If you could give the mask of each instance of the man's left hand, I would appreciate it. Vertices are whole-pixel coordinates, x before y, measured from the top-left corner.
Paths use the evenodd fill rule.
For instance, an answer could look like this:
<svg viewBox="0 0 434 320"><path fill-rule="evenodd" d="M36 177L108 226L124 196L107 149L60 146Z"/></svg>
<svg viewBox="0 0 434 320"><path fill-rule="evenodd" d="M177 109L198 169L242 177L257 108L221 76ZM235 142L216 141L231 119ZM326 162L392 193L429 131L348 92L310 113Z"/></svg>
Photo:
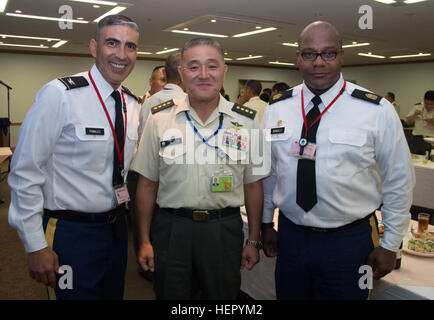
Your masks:
<svg viewBox="0 0 434 320"><path fill-rule="evenodd" d="M246 245L243 250L242 254L241 267L244 268L244 267L250 270L254 267L253 266L259 262L259 250L255 247L250 245Z"/></svg>
<svg viewBox="0 0 434 320"><path fill-rule="evenodd" d="M394 269L396 262L396 253L387 249L380 247L378 247L373 250L369 256L368 261L368 265L372 266L373 274L373 279L377 280L383 277L389 273Z"/></svg>

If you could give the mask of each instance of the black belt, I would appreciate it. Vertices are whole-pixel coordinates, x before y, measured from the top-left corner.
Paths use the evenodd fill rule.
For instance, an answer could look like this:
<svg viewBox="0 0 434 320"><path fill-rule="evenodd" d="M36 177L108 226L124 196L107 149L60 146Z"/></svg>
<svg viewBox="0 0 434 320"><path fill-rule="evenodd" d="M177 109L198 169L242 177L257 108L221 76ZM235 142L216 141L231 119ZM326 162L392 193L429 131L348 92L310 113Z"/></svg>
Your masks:
<svg viewBox="0 0 434 320"><path fill-rule="evenodd" d="M344 230L353 227L369 220L372 215L373 217L374 213L372 213L363 218L342 226L334 228L324 228L314 227L308 226L298 225L294 223L289 219L285 218L295 226L303 229L306 230L317 232L325 232L323 233L330 232L334 232ZM279 209L281 214L283 214L283 212Z"/></svg>
<svg viewBox="0 0 434 320"><path fill-rule="evenodd" d="M124 214L124 210L119 210L120 206L109 211L100 213L89 213L81 212L70 210L54 210L44 209L44 213L49 217L56 218L62 220L77 222L98 223L104 222L110 224L116 223L117 217Z"/></svg>
<svg viewBox="0 0 434 320"><path fill-rule="evenodd" d="M192 209L180 208L176 209L170 208L160 208L160 210L173 214L187 218L191 219L194 221L206 221L225 217L237 214L240 214L240 207L228 207L228 208L212 210L204 209Z"/></svg>

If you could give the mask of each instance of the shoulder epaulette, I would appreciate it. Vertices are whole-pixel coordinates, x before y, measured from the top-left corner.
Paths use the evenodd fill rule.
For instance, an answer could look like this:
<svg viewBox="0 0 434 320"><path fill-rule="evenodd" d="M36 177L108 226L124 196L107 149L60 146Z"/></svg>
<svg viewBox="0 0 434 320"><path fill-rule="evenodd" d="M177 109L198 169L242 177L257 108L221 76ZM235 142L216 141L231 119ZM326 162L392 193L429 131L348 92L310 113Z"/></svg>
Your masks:
<svg viewBox="0 0 434 320"><path fill-rule="evenodd" d="M269 103L269 105L270 105L279 101L281 101L288 98L292 97L293 93L293 89L288 89L281 93L274 95Z"/></svg>
<svg viewBox="0 0 434 320"><path fill-rule="evenodd" d="M253 109L249 108L239 104L235 103L231 110L237 113L247 117L251 119L254 119L256 115L257 111Z"/></svg>
<svg viewBox="0 0 434 320"><path fill-rule="evenodd" d="M62 82L68 90L83 87L88 86L89 84L86 78L82 76L71 76L73 77L68 77L58 78L58 80Z"/></svg>
<svg viewBox="0 0 434 320"><path fill-rule="evenodd" d="M122 87L123 92L124 92L135 99L138 102L140 102L138 97L131 92L127 87L123 86Z"/></svg>
<svg viewBox="0 0 434 320"><path fill-rule="evenodd" d="M171 107L175 104L173 100L170 100L158 105L151 108L151 113L154 114L158 112Z"/></svg>
<svg viewBox="0 0 434 320"><path fill-rule="evenodd" d="M374 94L370 92L364 91L358 89L354 89L354 90L351 95L351 96L379 105L382 98L381 96Z"/></svg>

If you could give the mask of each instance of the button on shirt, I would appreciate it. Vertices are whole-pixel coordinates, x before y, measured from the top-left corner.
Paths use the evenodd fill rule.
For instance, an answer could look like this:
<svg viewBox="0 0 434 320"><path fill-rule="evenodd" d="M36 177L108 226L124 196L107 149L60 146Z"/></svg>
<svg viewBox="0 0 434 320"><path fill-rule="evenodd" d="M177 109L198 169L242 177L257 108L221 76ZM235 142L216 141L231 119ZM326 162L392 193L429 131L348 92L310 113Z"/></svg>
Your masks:
<svg viewBox="0 0 434 320"><path fill-rule="evenodd" d="M90 85L68 90L58 79L54 80L45 85L37 94L33 105L26 116L20 129L18 141L11 164L11 170L8 181L11 188L11 202L9 212L9 223L17 229L27 252L37 251L47 246L42 226L42 208L53 210L72 210L84 212L105 212L115 207L115 198L112 184L114 139L109 123L102 106L86 72L75 75L85 77ZM128 95L124 94L127 107L127 131L125 143L124 160L125 167L128 168L137 138L138 116L138 102ZM115 100L110 96L114 89L105 81L95 65L91 69L92 76L106 106L112 122L114 124L115 112Z"/></svg>
<svg viewBox="0 0 434 320"><path fill-rule="evenodd" d="M229 128L238 128L241 134L248 133L252 129L259 130L259 123L257 119L252 120L244 116L231 111L233 104L221 96L217 107L204 124L191 107L190 107L188 96L183 99L174 99L175 105L169 108L150 115L146 123L139 147L130 168L150 180L159 182L157 203L160 207L177 208L214 209L242 206L244 202L244 194L243 185L257 181L268 175L269 170L259 168L257 172L252 160L243 164L241 160L235 161L230 161L227 154L222 160L222 164L216 164L217 153L214 147L222 137L218 135L211 138L208 142L208 146L195 134L184 112L188 112L192 121L199 132L205 139L213 134L219 126L220 113L223 113L223 124L220 133ZM232 173L233 179L233 192L211 192L213 177L218 172ZM251 158L258 152L258 146L253 146L249 149ZM172 140L174 142L167 145L163 142Z"/></svg>
<svg viewBox="0 0 434 320"><path fill-rule="evenodd" d="M139 136L139 141L143 131L146 121L150 113L151 108L155 106L173 99L185 98L186 94L179 86L175 84L169 83L163 89L146 99L142 106L140 111L139 122L139 128L138 132Z"/></svg>
<svg viewBox="0 0 434 320"><path fill-rule="evenodd" d="M271 142L272 175L263 181L264 189L264 211L263 222L272 222L275 207L280 208L287 218L298 225L326 228L333 228L345 225L362 218L375 210L383 201L382 214L385 230L381 245L385 248L394 251L398 249L402 238L408 230L410 216L408 211L412 201L412 193L415 182L414 171L409 151L400 121L393 107L386 99L382 99L379 105L352 97L351 93L355 88L365 90L347 81L346 90L322 117L316 136L316 158L315 165L318 203L307 213L296 204L297 158L290 155L291 148L300 138L303 122L301 107L301 90L303 86L305 109L306 115L313 106L312 99L315 95L303 84L294 88L292 97L275 103L267 107L264 118L265 136L267 141ZM322 101L319 107L321 113L341 90L344 81L341 75L337 83L320 97ZM271 128L284 127L285 131L279 134L271 134Z"/></svg>

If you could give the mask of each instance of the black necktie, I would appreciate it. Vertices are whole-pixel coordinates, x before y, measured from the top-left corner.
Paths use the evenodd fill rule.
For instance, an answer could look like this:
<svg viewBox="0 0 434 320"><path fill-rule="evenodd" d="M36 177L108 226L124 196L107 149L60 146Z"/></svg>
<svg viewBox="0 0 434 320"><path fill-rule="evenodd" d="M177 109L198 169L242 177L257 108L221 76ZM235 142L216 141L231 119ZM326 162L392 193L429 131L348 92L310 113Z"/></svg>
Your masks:
<svg viewBox="0 0 434 320"><path fill-rule="evenodd" d="M120 94L118 91L113 91L111 95L114 99L116 103L115 106L116 113L115 122L115 132L119 146L120 153L122 151L124 143L124 127L122 111L122 104ZM121 171L123 168L123 155L121 160L119 159L117 150L114 144L113 169L113 186L119 185L124 183Z"/></svg>
<svg viewBox="0 0 434 320"><path fill-rule="evenodd" d="M315 160L305 159L298 159L297 176L296 203L306 212L310 211L317 202L316 183L315 164ZM312 100L314 107L309 112L306 117L307 124L308 128L312 122L316 120L320 113L318 106L321 102L320 96L315 96ZM306 138L309 143L316 143L316 133L319 126L320 118L309 130ZM306 129L304 122L301 137L305 139Z"/></svg>

